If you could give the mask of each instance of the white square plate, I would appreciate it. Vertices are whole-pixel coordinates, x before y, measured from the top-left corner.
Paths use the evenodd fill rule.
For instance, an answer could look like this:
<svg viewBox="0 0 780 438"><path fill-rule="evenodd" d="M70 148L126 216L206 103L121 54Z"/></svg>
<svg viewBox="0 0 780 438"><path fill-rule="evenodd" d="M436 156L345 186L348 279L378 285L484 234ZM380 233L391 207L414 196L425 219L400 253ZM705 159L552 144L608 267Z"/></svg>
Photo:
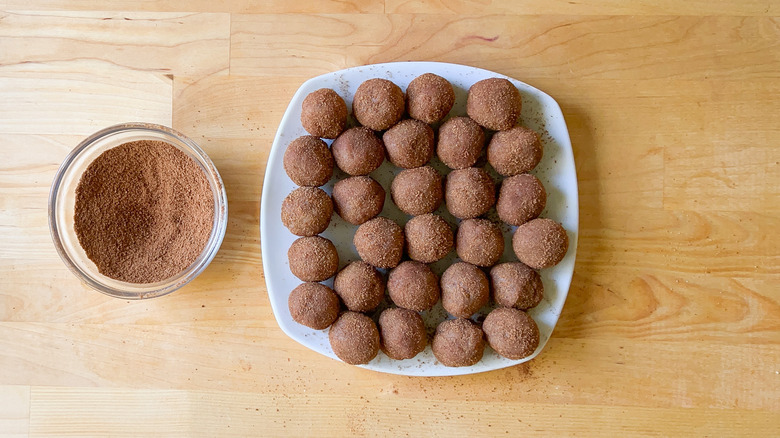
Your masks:
<svg viewBox="0 0 780 438"><path fill-rule="evenodd" d="M401 361L393 360L381 353L363 368L389 373L419 376L437 376L471 374L504 368L533 359L545 346L561 313L573 275L578 233L578 195L575 165L568 131L559 105L547 94L522 82L491 71L461 65L430 62L397 62L351 68L318 76L305 82L294 95L279 126L268 160L262 196L260 229L264 272L270 301L279 326L291 338L319 353L337 359L330 347L327 330L316 331L296 323L291 319L287 302L290 291L301 283L289 270L287 250L297 237L290 233L281 222L280 214L282 201L296 186L286 175L282 162L285 149L292 140L307 133L300 124L301 102L310 93L321 88L332 88L343 97L350 109L354 92L364 80L379 77L391 80L404 90L412 79L424 73L434 73L448 79L455 89L456 103L448 117L465 114L465 103L468 88L479 80L495 77L506 78L516 85L523 98L521 124L539 133L544 147L544 157L533 173L543 182L548 194L547 206L542 215L560 222L567 231L570 244L567 255L558 265L541 271L545 294L543 302L529 312L540 328L540 343L534 354L519 361L502 358L487 346L483 359L472 367L448 368L436 360L429 346L415 358ZM338 249L341 268L350 262L359 259L352 241L356 227L334 214L330 226L322 235L332 241ZM387 195L382 216L391 218L402 226L409 219L390 200L389 189L393 176L401 170L386 162L370 175L386 189ZM422 313L430 335L438 323L447 317L440 303L433 310ZM503 225L507 245L502 261L516 260L511 248L511 233L514 227ZM439 276L456 257L454 250L447 258L431 266ZM346 175L337 168L330 182L322 188L329 194L334 183ZM437 212L455 227L456 222L443 205ZM447 168L435 158L431 165L444 174ZM484 317L489 308L485 308L473 319L478 320ZM498 180L497 176L488 165L488 170ZM332 279L324 283L332 287ZM490 214L495 219L494 209Z"/></svg>

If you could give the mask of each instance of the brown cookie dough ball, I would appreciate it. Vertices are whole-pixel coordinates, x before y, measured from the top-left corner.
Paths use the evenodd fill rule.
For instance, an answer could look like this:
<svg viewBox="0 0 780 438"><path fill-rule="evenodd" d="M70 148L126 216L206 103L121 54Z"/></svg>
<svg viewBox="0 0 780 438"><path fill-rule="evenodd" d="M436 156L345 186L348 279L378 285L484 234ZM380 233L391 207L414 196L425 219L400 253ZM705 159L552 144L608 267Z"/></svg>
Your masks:
<svg viewBox="0 0 780 438"><path fill-rule="evenodd" d="M474 167L454 170L447 176L445 183L445 202L450 213L454 216L461 219L473 218L488 212L495 202L495 184L487 172L482 169Z"/></svg>
<svg viewBox="0 0 780 438"><path fill-rule="evenodd" d="M405 261L390 271L387 286L388 293L391 299L397 306L416 311L430 310L438 302L440 295L439 278L427 265L414 261Z"/></svg>
<svg viewBox="0 0 780 438"><path fill-rule="evenodd" d="M333 89L323 88L315 91L306 96L302 104L301 121L302 125L307 132L313 136L331 139L335 138L345 129L347 118L347 107L344 101Z"/></svg>
<svg viewBox="0 0 780 438"><path fill-rule="evenodd" d="M384 205L385 195L385 191L379 183L367 176L355 176L338 181L333 187L332 196L335 212L346 221L355 225L359 225L376 216L382 211Z"/></svg>
<svg viewBox="0 0 780 438"><path fill-rule="evenodd" d="M285 151L283 159L283 166L290 179L296 184L300 186L316 187L326 184L330 179L333 173L334 161L333 157L325 142L323 142L320 138L312 136L303 136L294 140L290 143Z"/></svg>
<svg viewBox="0 0 780 438"><path fill-rule="evenodd" d="M368 363L378 355L380 344L380 336L376 325L372 319L361 313L346 311L331 326L329 332L329 340L333 351L337 357L346 363L355 365Z"/></svg>
<svg viewBox="0 0 780 438"><path fill-rule="evenodd" d="M404 240L404 233L400 226L393 221L383 217L377 217L366 222L359 226L354 236L353 242L362 260L378 268L392 268L398 265L403 254Z"/></svg>
<svg viewBox="0 0 780 438"><path fill-rule="evenodd" d="M438 208L443 200L443 178L436 170L429 166L403 170L395 176L391 184L391 197L400 210L407 214L416 216L431 213Z"/></svg>
<svg viewBox="0 0 780 438"><path fill-rule="evenodd" d="M482 152L485 142L485 137L482 129L478 124L468 117L455 117L450 119L441 126L439 130L439 135L436 152L440 160L446 165L452 169L460 169L469 167L474 165L477 161Z"/></svg>
<svg viewBox="0 0 780 438"><path fill-rule="evenodd" d="M383 140L386 149L388 160L396 166L403 168L415 168L425 165L433 157L434 151L434 130L428 125L420 121L412 119L407 119L398 123L384 133Z"/></svg>
<svg viewBox="0 0 780 438"><path fill-rule="evenodd" d="M498 199L496 206L496 210L500 219L507 224L518 226L526 222L539 216L545 208L547 195L543 184L534 176L530 174L522 174L509 177L504 179L500 188Z"/></svg>
<svg viewBox="0 0 780 438"><path fill-rule="evenodd" d="M333 276L338 270L339 259L337 250L331 241L319 236L312 236L310 237L302 237L294 241L288 251L288 260L291 272L297 277L303 281L310 282L316 282L325 280Z"/></svg>
<svg viewBox="0 0 780 438"><path fill-rule="evenodd" d="M343 268L336 276L334 280L334 289L349 310L359 312L366 312L374 310L380 303L384 297L385 285L381 275L375 268L367 263L360 261L355 261Z"/></svg>
<svg viewBox="0 0 780 438"><path fill-rule="evenodd" d="M487 153L488 161L498 173L504 176L511 176L528 172L535 168L541 160L543 155L543 148L536 132L524 127L518 126L508 130L495 133L488 146Z"/></svg>
<svg viewBox="0 0 780 438"><path fill-rule="evenodd" d="M510 129L515 125L521 113L522 102L520 93L514 85L506 79L500 78L489 78L473 84L469 90L467 100L467 114L478 123L484 127L496 131Z"/></svg>
<svg viewBox="0 0 780 438"><path fill-rule="evenodd" d="M550 219L538 218L530 221L518 227L513 237L513 249L518 259L525 264L534 269L541 269L554 266L563 259L568 249L568 237L564 228L558 223Z"/></svg>
<svg viewBox="0 0 780 438"><path fill-rule="evenodd" d="M506 307L512 307L524 310L532 308L538 305L544 297L544 287L539 273L522 263L518 262L501 263L493 267L490 272L491 287L493 292L494 299L498 305Z"/></svg>
<svg viewBox="0 0 780 438"><path fill-rule="evenodd" d="M485 267L491 266L498 262L502 255L504 250L504 238L501 230L498 225L486 219L466 219L461 222L458 229L456 239L456 251L459 257L464 261L478 266Z"/></svg>
<svg viewBox="0 0 780 438"><path fill-rule="evenodd" d="M407 222L404 228L408 255L413 260L424 263L432 263L442 259L453 249L454 238L452 230L447 222L438 215L430 214L423 215L414 217Z"/></svg>
<svg viewBox="0 0 780 438"><path fill-rule="evenodd" d="M462 318L468 318L489 302L489 283L486 275L477 266L463 262L458 262L453 264L442 273L441 282L442 305L451 315Z"/></svg>
<svg viewBox="0 0 780 438"><path fill-rule="evenodd" d="M411 310L399 308L388 308L381 313L379 319L379 326L381 342L381 346L386 355L392 359L401 360L412 358L424 350L427 343L427 335L425 325L421 316L416 312Z"/></svg>
<svg viewBox="0 0 780 438"><path fill-rule="evenodd" d="M444 78L431 73L425 73L411 81L406 90L407 98L407 110L410 117L424 122L429 124L438 122L446 116L453 107L455 99L454 91L452 85Z"/></svg>
<svg viewBox="0 0 780 438"><path fill-rule="evenodd" d="M356 91L353 100L353 113L360 124L376 131L386 130L398 122L404 113L405 106L404 95L400 88L388 79L374 78L363 82Z"/></svg>
<svg viewBox="0 0 780 438"><path fill-rule="evenodd" d="M333 290L323 284L317 283L303 283L292 290L288 298L288 306L292 319L298 323L316 330L321 330L327 328L336 320L339 310L339 299Z"/></svg>
<svg viewBox="0 0 780 438"><path fill-rule="evenodd" d="M385 156L384 146L381 139L377 137L371 129L364 127L355 127L345 131L334 140L331 146L331 150L336 164L341 170L350 175L367 175L380 167L384 160Z"/></svg>
<svg viewBox="0 0 780 438"><path fill-rule="evenodd" d="M313 187L300 187L291 192L283 201L281 209L281 219L283 224L294 234L300 236L313 236L322 232L328 227L333 211L333 205L331 199L323 190Z"/></svg>
<svg viewBox="0 0 780 438"><path fill-rule="evenodd" d="M539 345L540 335L537 324L529 315L522 311L514 308L498 307L489 313L483 323L483 330L488 343L498 354L509 359L517 360L530 356Z"/></svg>
<svg viewBox="0 0 780 438"><path fill-rule="evenodd" d="M469 319L460 319L446 320L439 324L432 342L432 350L437 360L446 366L453 367L471 366L480 361L483 355L485 343L482 330Z"/></svg>

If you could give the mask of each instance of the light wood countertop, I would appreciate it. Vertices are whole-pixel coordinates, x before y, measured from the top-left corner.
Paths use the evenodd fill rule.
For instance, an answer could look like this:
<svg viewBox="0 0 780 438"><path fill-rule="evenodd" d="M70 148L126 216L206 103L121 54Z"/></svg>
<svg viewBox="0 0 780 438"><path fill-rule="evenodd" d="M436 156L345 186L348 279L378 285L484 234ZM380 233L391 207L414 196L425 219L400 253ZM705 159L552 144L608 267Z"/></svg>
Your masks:
<svg viewBox="0 0 780 438"><path fill-rule="evenodd" d="M7 436L557 436L771 436L780 433L780 21L780 1L539 1L276 0L270 1L0 0L0 77L0 434ZM375 373L328 359L290 340L277 326L268 301L261 264L259 209L265 163L280 119L297 86L312 76L357 65L408 60L453 62L493 70L531 84L553 96L563 108L574 148L580 191L580 235L575 274L563 314L546 349L532 362L503 370L455 378L415 378ZM47 198L53 175L66 154L84 137L107 126L124 121L146 121L175 127L199 143L219 167L228 191L230 219L223 247L209 268L190 285L166 297L136 302L109 298L82 285L57 257L47 226Z"/></svg>

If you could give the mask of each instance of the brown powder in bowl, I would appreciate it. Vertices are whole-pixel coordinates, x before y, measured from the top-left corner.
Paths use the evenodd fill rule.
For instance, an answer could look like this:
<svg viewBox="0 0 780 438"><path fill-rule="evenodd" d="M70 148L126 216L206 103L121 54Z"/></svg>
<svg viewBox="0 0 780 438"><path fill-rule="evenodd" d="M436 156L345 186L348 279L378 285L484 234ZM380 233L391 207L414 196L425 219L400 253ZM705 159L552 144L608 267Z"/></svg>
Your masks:
<svg viewBox="0 0 780 438"><path fill-rule="evenodd" d="M201 254L210 236L214 218L214 202L213 193L205 174L195 161L171 144L160 141L143 140L126 143L104 152L93 161L82 175L76 190L74 228L80 244L102 275L118 280L133 283L152 283L167 279L185 270Z"/></svg>

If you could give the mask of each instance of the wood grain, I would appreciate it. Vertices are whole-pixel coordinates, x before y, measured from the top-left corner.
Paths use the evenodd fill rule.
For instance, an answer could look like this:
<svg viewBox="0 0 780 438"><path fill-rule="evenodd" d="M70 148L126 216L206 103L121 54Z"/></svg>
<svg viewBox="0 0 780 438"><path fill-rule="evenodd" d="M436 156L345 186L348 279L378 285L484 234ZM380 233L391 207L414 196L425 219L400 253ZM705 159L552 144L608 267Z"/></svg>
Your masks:
<svg viewBox="0 0 780 438"><path fill-rule="evenodd" d="M25 137L16 136L8 146L7 154L13 154L15 158L4 165L15 165L18 160L31 160L24 146L36 147L41 156L52 156L54 162L61 161L69 150L76 146L78 142L55 146L57 137L64 135L86 136L108 126L122 122L141 121L170 125L172 117L172 79L156 72L138 71L106 66L94 61L79 62L66 62L55 67L50 64L26 64L0 68L0 92L5 98L0 100L0 132L7 134L35 136L36 141L31 145Z"/></svg>
<svg viewBox="0 0 780 438"><path fill-rule="evenodd" d="M542 16L386 14L344 15L265 15L237 15L233 17L230 66L232 74L270 76L280 69L286 70L287 74L312 76L354 65L394 61L421 60L441 61L475 65L521 78L552 77L562 80L595 78L602 79L683 79L728 78L738 75L742 78L778 78L780 59L777 48L780 29L775 18L753 17L698 17Z"/></svg>
<svg viewBox="0 0 780 438"><path fill-rule="evenodd" d="M191 12L271 13L384 13L384 0L320 0L316 1L302 0L265 0L261 1L243 0L222 0L218 1L204 0L39 0L33 3L22 0L0 0L0 9L9 10L33 10L110 11Z"/></svg>
<svg viewBox="0 0 780 438"><path fill-rule="evenodd" d="M780 147L776 144L772 144L770 138L743 145L736 151L732 141L718 139L712 144L695 146L682 144L677 147L670 147L665 157L664 177L667 182L664 186L664 207L668 209L677 209L686 208L701 211L752 211L756 205L764 205L763 213L777 214L780 208L775 201L780 195L780 173L778 169L780 162ZM780 126L780 118L773 108L766 118L774 122L774 126Z"/></svg>
<svg viewBox="0 0 780 438"><path fill-rule="evenodd" d="M349 1L207 1L47 0L33 3L0 0L0 9L36 11L0 13L0 409L0 434L14 436L468 435L511 436L772 436L780 427L780 241L775 237L780 225L780 100L780 31L775 0L673 2L669 0L571 2L559 0ZM520 366L472 376L421 379L375 373L327 359L288 339L276 325L265 288L258 226L263 174L276 128L296 88L311 76L355 65L400 60L431 60L468 64L510 75L550 93L562 107L574 146L580 194L580 236L575 274L564 311L549 344L536 360ZM45 209L49 185L62 158L85 136L110 124L137 119L173 126L199 143L220 169L228 193L230 217L224 244L208 269L188 286L166 297L138 302L110 299L83 286L58 259L50 240Z"/></svg>
<svg viewBox="0 0 780 438"><path fill-rule="evenodd" d="M565 0L427 0L420 1L409 0L386 0L386 13L436 13L469 14L477 12L485 14L548 15L664 15L685 16L713 16L717 15L734 16L776 16L780 10L780 1L749 0L736 2L719 0L715 1L699 0L681 2L673 0L642 0L629 2L618 0L600 0L584 2Z"/></svg>
<svg viewBox="0 0 780 438"><path fill-rule="evenodd" d="M0 16L0 37L4 42L4 49L0 54L0 66L28 63L48 63L52 65L67 61L82 60L98 61L126 68L170 74L208 74L223 71L227 68L229 59L229 40L230 22L228 14L156 13L125 12L119 13L93 12L3 12Z"/></svg>
<svg viewBox="0 0 780 438"><path fill-rule="evenodd" d="M436 399L490 401L522 400L526 402L621 405L651 407L699 407L780 411L776 401L780 394L780 386L768 383L777 381L780 361L780 344L739 344L702 340L672 341L624 339L600 336L587 339L553 338L540 356L531 363L493 372L455 378L417 378L379 374L333 361L289 340L276 325L269 307L257 312L255 328L242 324L182 325L166 324L152 325L33 323L0 323L0 348L7 352L0 360L0 383L39 386L104 387L136 389L169 389L288 394L295 398L318 394L370 395L382 391L395 390L411 399ZM690 362L695 357L695 366L680 368L669 364ZM133 367L116 366L130 363ZM633 392L623 388L639 388Z"/></svg>
<svg viewBox="0 0 780 438"><path fill-rule="evenodd" d="M580 339L629 339L671 342L707 342L727 344L780 344L780 307L773 280L728 278L706 274L689 274L671 273L665 270L642 269L641 274L632 268L614 269L584 269L579 270L569 294L564 312L556 330L556 336Z"/></svg>
<svg viewBox="0 0 780 438"><path fill-rule="evenodd" d="M275 13L378 13L472 14L478 12L483 14L538 15L613 15L708 16L777 16L780 9L780 3L776 0L711 1L701 0L681 2L673 0L644 0L628 2L617 0L599 0L587 2L577 2L565 0L351 0L322 0L314 2L306 0L267 0L260 2L245 0L226 0L215 2L206 0L172 1L150 0L39 0L34 3L18 0L1 0L0 9L9 10L80 10L125 11L134 10L164 12L190 11L195 12L223 12L264 14Z"/></svg>
<svg viewBox="0 0 780 438"><path fill-rule="evenodd" d="M0 433L5 437L27 437L29 432L30 404L30 388L27 386L0 386Z"/></svg>
<svg viewBox="0 0 780 438"><path fill-rule="evenodd" d="M697 408L673 409L588 405L557 405L510 401L461 401L454 409L446 399L408 400L398 393L386 392L357 397L334 394L312 394L298 401L285 394L239 394L222 392L145 390L132 393L109 389L36 388L32 389L32 406L38 414L31 418L31 432L36 436L136 436L141 433L162 436L285 436L293 433L297 436L374 436L373 430L380 430L389 435L417 435L434 436L451 427L453 437L470 437L477 433L495 436L549 436L551 432L564 436L596 436L629 434L633 436L659 436L657 417L665 418L665 433L679 437L694 432L702 436L740 436L747 428L758 434L772 435L779 423L771 412ZM335 414L345 419L344 426L330 421L328 413L319 411L321 406L348 406ZM114 416L116 404L133 411L131 416ZM509 410L516 415L502 415Z"/></svg>

